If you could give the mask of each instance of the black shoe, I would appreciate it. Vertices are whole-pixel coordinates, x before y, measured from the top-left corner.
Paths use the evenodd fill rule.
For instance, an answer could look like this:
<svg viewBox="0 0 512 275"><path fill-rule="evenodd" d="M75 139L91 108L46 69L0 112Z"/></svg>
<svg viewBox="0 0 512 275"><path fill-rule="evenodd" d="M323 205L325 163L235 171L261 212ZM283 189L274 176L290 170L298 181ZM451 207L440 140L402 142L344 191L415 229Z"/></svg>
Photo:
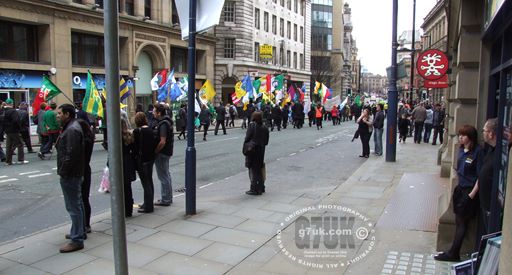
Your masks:
<svg viewBox="0 0 512 275"><path fill-rule="evenodd" d="M169 206L172 204L169 202L164 202L160 200L158 200L153 204L156 206Z"/></svg>
<svg viewBox="0 0 512 275"><path fill-rule="evenodd" d="M460 261L460 256L456 257L454 257L445 252L443 252L439 254L435 256L434 255L434 259L438 261L458 262Z"/></svg>
<svg viewBox="0 0 512 275"><path fill-rule="evenodd" d="M261 195L261 192L258 192L253 190L250 190L245 192L247 195Z"/></svg>
<svg viewBox="0 0 512 275"><path fill-rule="evenodd" d="M151 213L154 211L152 210L148 210L141 208L142 209L138 209L137 212L140 213Z"/></svg>
<svg viewBox="0 0 512 275"><path fill-rule="evenodd" d="M85 228L85 232L87 233L91 233L92 231L90 226L86 226Z"/></svg>
<svg viewBox="0 0 512 275"><path fill-rule="evenodd" d="M44 154L40 152L38 152L38 157L42 160L46 159L45 158Z"/></svg>
<svg viewBox="0 0 512 275"><path fill-rule="evenodd" d="M207 141L205 137L204 136L203 141Z"/></svg>
<svg viewBox="0 0 512 275"><path fill-rule="evenodd" d="M432 143L432 145L436 145L436 143Z"/></svg>

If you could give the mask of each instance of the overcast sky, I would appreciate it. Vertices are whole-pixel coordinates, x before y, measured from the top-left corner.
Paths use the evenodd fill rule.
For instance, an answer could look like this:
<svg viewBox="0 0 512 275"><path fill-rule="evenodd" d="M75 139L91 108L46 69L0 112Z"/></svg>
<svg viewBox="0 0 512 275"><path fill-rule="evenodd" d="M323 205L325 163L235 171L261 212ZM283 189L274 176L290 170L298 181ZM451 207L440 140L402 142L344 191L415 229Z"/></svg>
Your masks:
<svg viewBox="0 0 512 275"><path fill-rule="evenodd" d="M392 24L392 0L345 0L349 4L352 10L353 36L356 40L358 51L358 55L361 60L363 67L367 69L370 73L386 75L386 67L391 65L391 38ZM398 0L398 37L403 31L412 29L413 9L413 0ZM416 29L420 29L422 23L424 18L435 5L438 0L416 0ZM417 41L420 38L416 37Z"/></svg>

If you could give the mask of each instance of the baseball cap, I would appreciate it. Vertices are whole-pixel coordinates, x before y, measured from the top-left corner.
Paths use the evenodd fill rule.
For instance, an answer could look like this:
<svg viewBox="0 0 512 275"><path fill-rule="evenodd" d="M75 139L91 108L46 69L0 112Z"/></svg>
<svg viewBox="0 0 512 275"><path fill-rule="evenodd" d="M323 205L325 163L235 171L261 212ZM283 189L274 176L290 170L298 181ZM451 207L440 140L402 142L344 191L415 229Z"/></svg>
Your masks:
<svg viewBox="0 0 512 275"><path fill-rule="evenodd" d="M11 98L7 98L9 99L6 99L5 103L8 104L13 104L13 100Z"/></svg>

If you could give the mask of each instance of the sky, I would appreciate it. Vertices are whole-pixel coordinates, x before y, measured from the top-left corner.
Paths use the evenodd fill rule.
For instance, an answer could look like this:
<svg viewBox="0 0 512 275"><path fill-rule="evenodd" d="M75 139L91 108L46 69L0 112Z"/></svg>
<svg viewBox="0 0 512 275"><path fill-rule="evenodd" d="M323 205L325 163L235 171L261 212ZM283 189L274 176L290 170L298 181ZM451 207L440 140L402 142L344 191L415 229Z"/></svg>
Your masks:
<svg viewBox="0 0 512 275"><path fill-rule="evenodd" d="M358 52L358 57L361 61L363 68L366 68L370 73L386 75L386 67L391 65L392 14L392 0L345 0L350 6L352 11L353 37L356 41ZM413 0L398 0L398 37L403 31L412 29L413 13ZM416 0L416 29L419 30L424 18L435 5L438 0ZM417 41L420 38L416 37Z"/></svg>

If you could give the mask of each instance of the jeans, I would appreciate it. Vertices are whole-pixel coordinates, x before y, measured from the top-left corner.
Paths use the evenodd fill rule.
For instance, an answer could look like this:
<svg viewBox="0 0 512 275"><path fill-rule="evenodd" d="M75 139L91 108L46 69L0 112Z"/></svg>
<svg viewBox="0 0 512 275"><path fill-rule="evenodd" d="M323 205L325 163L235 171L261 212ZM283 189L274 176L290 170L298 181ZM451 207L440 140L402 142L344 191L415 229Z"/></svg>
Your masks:
<svg viewBox="0 0 512 275"><path fill-rule="evenodd" d="M161 201L164 203L172 203L172 181L169 169L169 162L170 156L164 155L166 154L158 153L155 159L155 166L158 178L161 183Z"/></svg>
<svg viewBox="0 0 512 275"><path fill-rule="evenodd" d="M425 143L429 143L430 138L432 129L432 126L433 128L432 124L426 123L424 124L425 130L423 140Z"/></svg>
<svg viewBox="0 0 512 275"><path fill-rule="evenodd" d="M41 153L44 154L50 153L50 152L52 149L54 143L56 142L59 135L58 133L47 134L48 139L46 143L44 145L40 150Z"/></svg>
<svg viewBox="0 0 512 275"><path fill-rule="evenodd" d="M414 126L414 141L417 143L421 143L422 137L422 135L424 123L423 121L415 121Z"/></svg>
<svg viewBox="0 0 512 275"><path fill-rule="evenodd" d="M431 143L435 145L437 141L439 134L439 140L442 145L443 141L443 135L444 127L442 126L434 126L433 143Z"/></svg>
<svg viewBox="0 0 512 275"><path fill-rule="evenodd" d="M21 130L20 133L23 140L27 148L28 152L32 152L33 150L31 142L30 133L28 129L24 130Z"/></svg>
<svg viewBox="0 0 512 275"><path fill-rule="evenodd" d="M154 211L153 199L154 201L154 185L152 176L153 168L154 161L143 162L141 160L138 164L138 168L139 176L143 189L144 203L144 210L149 211Z"/></svg>
<svg viewBox="0 0 512 275"><path fill-rule="evenodd" d="M6 136L6 163L12 163L12 158L15 146L17 149L17 153L18 161L22 162L23 160L24 162L24 151L23 144L22 142L20 133L7 133Z"/></svg>
<svg viewBox="0 0 512 275"><path fill-rule="evenodd" d="M91 169L89 164L87 164L84 168L84 174L82 187L81 191L84 210L84 226L86 227L90 227L91 207L89 197L90 197L91 177Z"/></svg>
<svg viewBox="0 0 512 275"><path fill-rule="evenodd" d="M85 234L84 229L84 210L81 191L83 177L74 177L66 178L60 177L60 183L63 194L66 209L69 214L71 219L71 223L70 238L73 243L83 244Z"/></svg>
<svg viewBox="0 0 512 275"><path fill-rule="evenodd" d="M382 142L383 128L379 129L375 128L374 131L374 136L375 154L378 155L382 155Z"/></svg>

